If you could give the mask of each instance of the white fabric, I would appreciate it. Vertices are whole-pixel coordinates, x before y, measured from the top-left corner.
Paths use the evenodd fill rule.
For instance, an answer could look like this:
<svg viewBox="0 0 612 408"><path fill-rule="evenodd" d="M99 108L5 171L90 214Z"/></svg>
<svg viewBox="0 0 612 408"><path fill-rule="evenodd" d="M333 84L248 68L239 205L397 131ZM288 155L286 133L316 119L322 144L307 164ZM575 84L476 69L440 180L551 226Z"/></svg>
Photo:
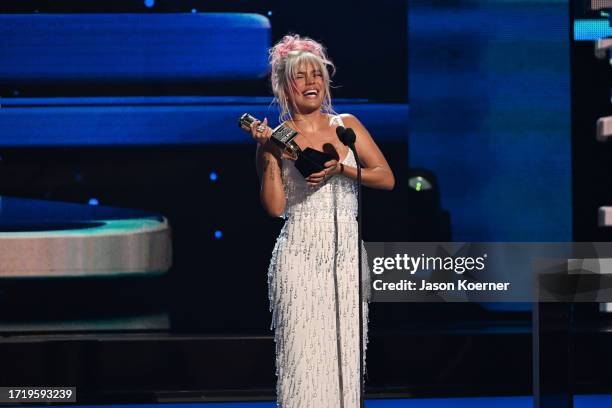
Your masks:
<svg viewBox="0 0 612 408"><path fill-rule="evenodd" d="M357 188L355 180L337 174L316 187L309 186L290 160L283 160L282 174L286 195L285 223L275 244L268 273L269 300L276 345L277 400L280 408L335 408L340 407L334 275L335 263L338 289L344 408L359 408L359 359L357 236ZM364 366L367 341L368 302L363 300ZM351 150L341 161L348 166L357 165ZM363 265L364 278L368 276L367 264ZM364 286L364 297L368 290Z"/></svg>

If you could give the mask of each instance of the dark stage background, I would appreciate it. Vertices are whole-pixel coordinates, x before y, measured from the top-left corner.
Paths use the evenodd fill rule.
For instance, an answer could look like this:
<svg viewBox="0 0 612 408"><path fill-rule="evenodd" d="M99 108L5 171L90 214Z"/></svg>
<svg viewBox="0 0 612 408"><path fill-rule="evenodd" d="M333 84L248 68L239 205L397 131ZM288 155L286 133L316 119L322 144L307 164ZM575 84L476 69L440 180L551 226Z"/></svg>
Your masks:
<svg viewBox="0 0 612 408"><path fill-rule="evenodd" d="M364 239L370 241L534 241L607 240L607 232L597 228L591 210L610 198L603 188L589 189L590 156L575 126L597 115L579 110L597 90L586 70L607 79L605 66L575 61L593 44L574 45L570 78L571 5L562 1L311 1L304 3L273 1L90 1L5 1L0 4L0 181L1 195L142 209L164 214L173 228L173 268L163 276L145 278L16 280L0 278L0 384L77 384L83 402L142 402L176 397L180 400L271 398L275 379L266 276L271 251L282 221L269 218L260 207L252 141L235 126L239 115L247 111L277 122L261 51L290 31L324 42L337 68L332 90L337 112L353 112L367 126L393 167L397 182L394 192L364 192ZM531 306L523 304L372 304L366 392L372 396L531 395ZM115 57L94 68L103 74L73 75L83 61L69 49L98 17L109 18L99 36L99 49L113 50ZM186 51L160 67L130 62L131 55L163 45ZM190 37L183 30L208 13L255 13L255 19L222 20ZM606 390L604 367L583 376L575 389L586 392ZM47 40L36 21L59 15L68 17L56 27L79 27ZM577 348L582 372L610 354L602 342L595 349ZM408 179L422 173L437 181L435 193L419 194L409 188ZM229 55L225 66L200 68L209 52ZM69 44L65 56L39 69L58 44ZM252 26L254 36L232 35L231 24ZM142 15L159 14L158 30L145 25ZM112 32L125 29L137 31L122 44ZM208 49L210 33L228 33ZM599 314L592 308L583 312L588 320ZM598 113L608 103L602 92ZM239 43L242 55L231 54ZM3 59L3 52L19 60ZM579 341L590 342L587 333Z"/></svg>

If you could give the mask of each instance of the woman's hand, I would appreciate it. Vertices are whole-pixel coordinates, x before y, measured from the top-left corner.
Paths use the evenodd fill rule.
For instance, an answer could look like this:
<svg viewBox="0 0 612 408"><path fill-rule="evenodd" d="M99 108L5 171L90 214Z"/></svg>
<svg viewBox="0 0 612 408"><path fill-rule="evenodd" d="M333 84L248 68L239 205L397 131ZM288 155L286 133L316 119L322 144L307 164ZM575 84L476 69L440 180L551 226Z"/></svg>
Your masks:
<svg viewBox="0 0 612 408"><path fill-rule="evenodd" d="M337 160L331 160L323 164L326 167L322 171L309 175L306 179L307 183L312 186L315 186L326 180L328 178L336 174L339 174L341 170L341 166L339 164Z"/></svg>
<svg viewBox="0 0 612 408"><path fill-rule="evenodd" d="M258 143L263 146L270 138L272 133L272 129L266 125L268 124L267 118L264 118L263 124L261 121L254 121L250 126L252 138Z"/></svg>

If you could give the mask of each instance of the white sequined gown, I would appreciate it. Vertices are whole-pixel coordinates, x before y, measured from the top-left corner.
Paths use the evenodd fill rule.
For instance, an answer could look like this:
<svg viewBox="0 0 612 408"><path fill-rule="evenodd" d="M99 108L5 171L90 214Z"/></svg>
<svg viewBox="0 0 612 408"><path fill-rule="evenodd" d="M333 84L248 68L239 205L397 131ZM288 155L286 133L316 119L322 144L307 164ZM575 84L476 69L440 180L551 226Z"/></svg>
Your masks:
<svg viewBox="0 0 612 408"><path fill-rule="evenodd" d="M359 408L359 360L357 234L357 193L355 180L337 174L315 188L309 186L290 160L283 160L282 174L286 193L286 221L275 244L268 273L269 300L276 345L277 400L279 408ZM340 345L343 404L340 403L337 323L335 301L334 264L336 268L339 308ZM365 349L367 345L368 308L369 290L364 283L363 319L364 351L363 357L365 370ZM342 162L348 166L356 166L354 154L350 150ZM367 264L364 260L363 277L367 280L368 273Z"/></svg>

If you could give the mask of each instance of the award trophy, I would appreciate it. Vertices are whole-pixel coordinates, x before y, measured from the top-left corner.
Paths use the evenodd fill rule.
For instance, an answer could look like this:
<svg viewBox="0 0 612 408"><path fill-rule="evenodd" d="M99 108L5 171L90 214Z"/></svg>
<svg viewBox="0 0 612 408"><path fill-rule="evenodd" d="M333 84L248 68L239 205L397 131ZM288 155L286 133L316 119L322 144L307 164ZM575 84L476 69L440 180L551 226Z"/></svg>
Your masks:
<svg viewBox="0 0 612 408"><path fill-rule="evenodd" d="M299 134L295 131L287 127L281 125L274 129L271 138L272 142L281 148L290 160L295 161L295 166L305 178L314 173L322 171L325 168L324 163L335 158L330 154L312 149L308 147L302 150L293 139ZM239 125L243 130L251 132L250 125L258 119L247 113L244 113L239 120Z"/></svg>

